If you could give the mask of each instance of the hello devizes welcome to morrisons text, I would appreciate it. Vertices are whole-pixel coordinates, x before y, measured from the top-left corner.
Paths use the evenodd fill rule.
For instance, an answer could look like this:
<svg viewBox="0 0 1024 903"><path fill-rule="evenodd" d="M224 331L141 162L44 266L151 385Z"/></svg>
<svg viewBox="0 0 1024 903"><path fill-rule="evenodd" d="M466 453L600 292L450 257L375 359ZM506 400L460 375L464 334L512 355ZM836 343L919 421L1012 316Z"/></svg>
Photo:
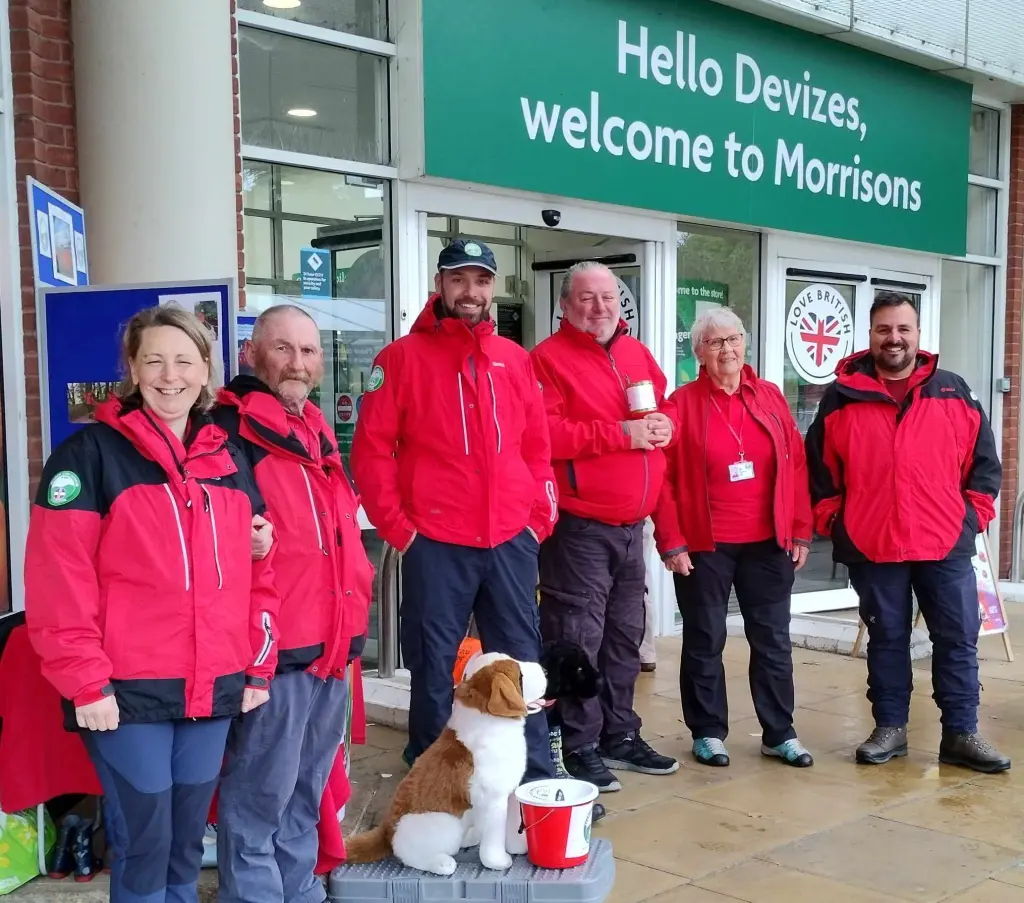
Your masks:
<svg viewBox="0 0 1024 903"><path fill-rule="evenodd" d="M620 116L601 117L599 92L591 90L589 111L520 98L528 138L552 144L558 134L571 148L622 156L710 173L715 163L715 142L706 134L692 136L682 129L636 121L627 124ZM860 153L845 162L824 161L809 155L802 142L791 143L781 137L777 139L771 172L775 185L794 184L797 189L917 212L921 209L921 181L863 168ZM863 143L868 126L861 118L858 99L813 85L810 72L805 71L801 82L762 73L757 62L748 55L736 52L734 70L734 100L741 105L763 103L770 111L853 132ZM717 59L699 57L696 36L677 31L675 49L663 45L651 46L646 26L631 32L626 20L618 21L618 73L656 81L660 85L716 97L725 89L725 72ZM731 131L722 144L728 176L758 183L766 174L765 152L756 144L742 145Z"/></svg>

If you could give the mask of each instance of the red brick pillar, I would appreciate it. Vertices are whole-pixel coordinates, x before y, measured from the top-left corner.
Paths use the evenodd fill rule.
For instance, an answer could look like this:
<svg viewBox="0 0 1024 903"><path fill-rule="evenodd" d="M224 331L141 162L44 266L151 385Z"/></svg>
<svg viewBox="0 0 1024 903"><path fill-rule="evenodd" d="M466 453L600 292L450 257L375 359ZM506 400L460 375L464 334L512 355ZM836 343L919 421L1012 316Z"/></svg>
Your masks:
<svg viewBox="0 0 1024 903"><path fill-rule="evenodd" d="M1024 104L1012 107L1011 124L1009 215L1007 253L1007 275L1004 373L1011 381L1011 391L1004 396L1002 435L1003 489L1001 499L1000 566L1001 578L1009 577L1012 555L1013 513L1016 497L1019 491L1019 427L1021 411L1021 377L1022 310L1024 306Z"/></svg>
<svg viewBox="0 0 1024 903"><path fill-rule="evenodd" d="M70 27L70 0L9 0L9 12L17 189L27 405L27 420L30 488L33 494L42 472L41 418L34 280L26 178L31 176L74 202L78 201L77 150L75 132L74 81Z"/></svg>

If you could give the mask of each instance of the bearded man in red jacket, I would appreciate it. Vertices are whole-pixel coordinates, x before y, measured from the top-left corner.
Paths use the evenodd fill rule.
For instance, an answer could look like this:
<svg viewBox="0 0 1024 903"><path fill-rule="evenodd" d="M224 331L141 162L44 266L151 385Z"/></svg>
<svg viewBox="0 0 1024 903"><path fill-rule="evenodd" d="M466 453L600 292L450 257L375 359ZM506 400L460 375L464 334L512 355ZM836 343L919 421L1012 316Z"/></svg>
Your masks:
<svg viewBox="0 0 1024 903"><path fill-rule="evenodd" d="M564 315L559 330L532 350L533 364L542 385L551 439L553 464L559 490L560 519L540 555L541 622L544 640L568 640L583 646L605 682L598 699L563 699L558 702L566 769L576 778L590 782L604 792L621 789L610 769L667 775L679 769L676 760L655 752L640 735L641 720L633 709L634 685L640 670L640 647L645 627L643 523L656 507L666 469L664 449L674 438L675 426L665 399L666 378L646 347L628 334L628 325L620 319L620 293L615 275L603 264L586 260L570 268L561 284L560 303Z"/></svg>
<svg viewBox="0 0 1024 903"><path fill-rule="evenodd" d="M526 350L496 334L490 315L497 269L493 254L482 242L459 240L441 250L433 293L409 334L386 346L374 362L355 433L351 458L352 470L368 516L382 539L403 552L401 626L402 661L411 674L409 741L403 756L410 765L437 739L452 711L454 661L473 614L484 651L504 653L520 660L538 661L541 645L536 597L538 549L558 517L543 399ZM527 718L528 780L554 775L544 713Z"/></svg>

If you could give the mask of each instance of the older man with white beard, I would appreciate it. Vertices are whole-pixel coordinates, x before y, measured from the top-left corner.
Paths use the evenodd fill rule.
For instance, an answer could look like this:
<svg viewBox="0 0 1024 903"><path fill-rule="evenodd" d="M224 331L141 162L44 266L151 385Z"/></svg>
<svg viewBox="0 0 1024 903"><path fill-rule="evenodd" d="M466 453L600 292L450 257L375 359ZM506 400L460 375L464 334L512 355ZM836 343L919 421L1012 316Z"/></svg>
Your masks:
<svg viewBox="0 0 1024 903"><path fill-rule="evenodd" d="M308 396L323 378L324 364L318 326L302 308L281 304L262 313L255 325L248 357L255 376L238 376L222 391L214 417L250 461L274 527L277 552L275 584L282 600L277 622L278 666L266 705L243 716L232 726L221 780L218 819L219 903L320 903L327 895L316 876L319 810L324 788L344 735L347 694L346 667L363 650L374 572L363 548L357 514L359 501L345 474L332 429Z"/></svg>

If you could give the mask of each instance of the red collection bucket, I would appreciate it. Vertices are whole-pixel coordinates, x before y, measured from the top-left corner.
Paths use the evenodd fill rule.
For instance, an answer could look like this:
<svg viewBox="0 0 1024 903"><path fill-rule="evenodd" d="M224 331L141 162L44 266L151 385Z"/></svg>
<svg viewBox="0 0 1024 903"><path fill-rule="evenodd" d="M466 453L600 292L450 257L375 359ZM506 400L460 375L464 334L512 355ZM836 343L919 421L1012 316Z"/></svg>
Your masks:
<svg viewBox="0 0 1024 903"><path fill-rule="evenodd" d="M528 860L536 867L551 869L565 869L583 864L589 855L593 805L598 796L598 788L591 783L570 779L546 779L525 784L516 789L516 797L521 807L526 836Z"/></svg>

